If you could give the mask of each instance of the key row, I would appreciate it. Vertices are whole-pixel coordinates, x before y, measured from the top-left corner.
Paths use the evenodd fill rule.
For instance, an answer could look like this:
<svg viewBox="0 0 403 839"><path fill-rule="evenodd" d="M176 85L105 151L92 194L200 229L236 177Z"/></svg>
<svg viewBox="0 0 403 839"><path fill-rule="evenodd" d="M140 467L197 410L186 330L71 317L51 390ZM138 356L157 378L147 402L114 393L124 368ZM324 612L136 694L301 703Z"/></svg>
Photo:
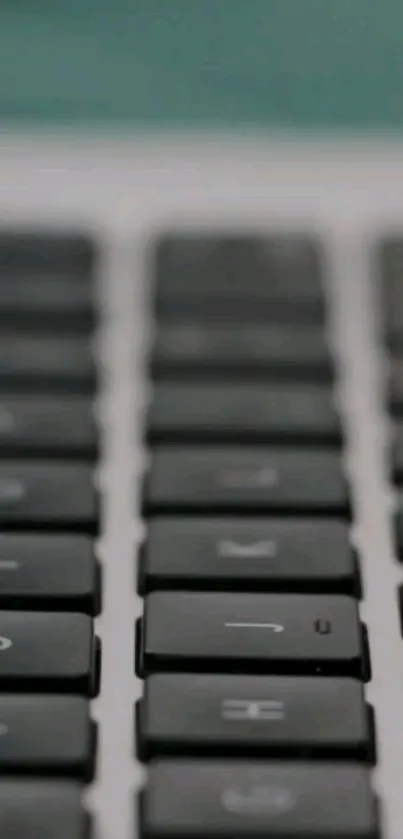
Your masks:
<svg viewBox="0 0 403 839"><path fill-rule="evenodd" d="M144 693L136 708L136 751L142 761L164 756L208 756L216 758L227 756L306 759L355 759L370 763L375 760L375 735L372 710L365 700L362 684L355 679L327 677L275 677L224 675L153 674L146 679ZM5 693L0 696L0 774L26 773L75 775L91 779L94 773L97 733L89 712L89 703L84 697L70 695Z"/></svg>
<svg viewBox="0 0 403 839"><path fill-rule="evenodd" d="M147 434L150 441L237 441L248 442L269 440L278 442L338 443L341 438L340 420L334 404L331 390L325 387L311 386L307 389L299 385L286 386L274 384L264 388L248 385L160 385L156 388L146 419ZM0 451L5 455L29 454L45 456L51 454L89 458L95 457L97 450L97 440L93 403L88 397L8 394L3 391L0 402Z"/></svg>
<svg viewBox="0 0 403 839"><path fill-rule="evenodd" d="M307 233L258 235L240 231L231 233L224 231L164 234L153 248L151 271L154 279L152 293L153 303L158 319L187 319L194 313L198 319L208 320L277 321L282 318L294 322L322 320L324 316L324 278L328 272L328 261L321 243ZM40 328L53 328L57 324L57 329L90 324L94 315L94 307L92 279L96 271L98 259L98 249L92 238L74 232L61 234L31 230L16 232L3 231L0 237L0 312L5 325L25 323L31 327L41 318ZM403 304L400 279L403 260L403 238L398 236L387 236L376 246L375 261L382 291L386 334L396 343L403 332Z"/></svg>
<svg viewBox="0 0 403 839"><path fill-rule="evenodd" d="M206 836L260 837L264 834L293 839L321 839L325 836L338 836L350 839L378 839L378 803L371 791L367 771L358 765L298 764L219 762L158 761L151 767L147 785L141 795L137 806L139 833L142 839L183 836L199 839ZM2 815L2 836L6 839L32 839L32 835L54 837L61 839L89 839L93 834L89 817L84 805L80 786L72 782L47 782L6 779L0 785L0 808Z"/></svg>
<svg viewBox="0 0 403 839"><path fill-rule="evenodd" d="M333 377L331 357L321 328L295 327L286 328L273 324L262 327L242 325L238 327L209 326L195 322L193 325L180 323L160 328L150 358L152 377L192 378L196 375L208 379L253 379L267 381L283 380L304 381L331 381ZM20 391L74 392L82 394L91 393L95 390L97 379L92 346L88 336L38 333L32 330L17 332L4 325L0 339L0 381L3 387ZM53 329L58 327L53 321Z"/></svg>

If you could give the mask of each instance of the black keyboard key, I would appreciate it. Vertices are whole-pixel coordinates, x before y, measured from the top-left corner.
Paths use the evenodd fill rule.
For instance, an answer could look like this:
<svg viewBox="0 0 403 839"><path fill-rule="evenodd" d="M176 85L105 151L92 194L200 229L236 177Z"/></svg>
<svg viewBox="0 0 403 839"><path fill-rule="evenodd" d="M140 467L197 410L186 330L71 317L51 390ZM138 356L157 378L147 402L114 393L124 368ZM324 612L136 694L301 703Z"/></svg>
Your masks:
<svg viewBox="0 0 403 839"><path fill-rule="evenodd" d="M95 284L85 277L66 274L37 275L27 270L22 276L11 273L4 275L0 268L0 325L6 329L33 328L55 333L61 330L65 332L90 331L95 325Z"/></svg>
<svg viewBox="0 0 403 839"><path fill-rule="evenodd" d="M393 356L387 360L389 367L387 373L387 399L388 407L393 414L399 417L401 417L403 413L403 356Z"/></svg>
<svg viewBox="0 0 403 839"><path fill-rule="evenodd" d="M403 236L393 236L385 239L379 246L378 255L379 284L382 308L384 331L388 345L393 349L403 348L403 287L402 280L403 258Z"/></svg>
<svg viewBox="0 0 403 839"><path fill-rule="evenodd" d="M364 698L363 687L357 680L325 677L264 677L260 676L153 674L145 682L144 698L139 703L137 716L140 756L147 758L168 755L238 755L278 757L297 757L373 759L373 740L370 714Z"/></svg>
<svg viewBox="0 0 403 839"><path fill-rule="evenodd" d="M58 529L69 528L92 532L96 530L98 521L98 511L97 494L94 488L92 467L79 463L69 463L55 460L39 461L3 460L0 464L0 526L4 529L16 526L31 529L47 528Z"/></svg>
<svg viewBox="0 0 403 839"><path fill-rule="evenodd" d="M74 534L2 533L0 537L0 609L26 608L33 610L57 611L61 610L88 612L94 614L100 610L100 567L95 558L93 540L83 535Z"/></svg>
<svg viewBox="0 0 403 839"><path fill-rule="evenodd" d="M149 440L159 442L249 442L282 442L339 443L341 435L339 416L334 404L331 390L326 387L272 384L268 385L204 384L169 384L159 383L155 388L147 419L147 432Z"/></svg>
<svg viewBox="0 0 403 839"><path fill-rule="evenodd" d="M251 448L242 447L236 448L190 447L168 446L155 449L146 480L144 494L144 509L146 513L206 513L211 512L250 513L254 511L267 514L279 511L288 513L349 514L349 500L347 486L338 452L312 447L280 449L271 447Z"/></svg>
<svg viewBox="0 0 403 839"><path fill-rule="evenodd" d="M54 775L59 774L82 776L89 780L93 776L95 752L95 728L90 718L88 701L78 696L9 695L0 695L0 773L5 774L17 773Z"/></svg>
<svg viewBox="0 0 403 839"><path fill-rule="evenodd" d="M161 670L196 672L200 671L215 672L294 674L302 673L367 676L363 628L360 624L356 601L346 596L331 595L154 592L146 597L143 621L139 625L137 642L138 658L138 672L145 673Z"/></svg>
<svg viewBox="0 0 403 839"><path fill-rule="evenodd" d="M157 244L154 261L155 285L155 305L157 316L187 316L191 314L213 318L233 318L241 320L247 317L255 319L279 318L322 319L324 312L324 303L322 287L323 258L319 245L308 236L298 235L257 236L239 233L211 233L202 231L198 234L167 233Z"/></svg>
<svg viewBox="0 0 403 839"><path fill-rule="evenodd" d="M348 525L338 520L274 519L260 519L211 518L153 519L149 522L147 537L141 553L139 565L139 589L141 593L155 589L182 589L271 590L305 592L334 592L360 594L358 566L349 539Z"/></svg>
<svg viewBox="0 0 403 839"><path fill-rule="evenodd" d="M66 457L93 458L97 450L97 436L91 400L85 397L63 396L63 398L40 395L25 396L12 394L8 395L3 392L0 397L0 452L2 456L13 455L36 455L40 456L55 455Z"/></svg>
<svg viewBox="0 0 403 839"><path fill-rule="evenodd" d="M400 484L403 479L403 423L396 423L394 427L394 438L392 446L392 471L393 477L396 483Z"/></svg>
<svg viewBox="0 0 403 839"><path fill-rule="evenodd" d="M37 393L38 391L71 392L83 394L92 393L96 385L95 365L89 338L80 335L68 336L57 334L50 335L7 332L3 331L0 336L0 383L3 389L10 389Z"/></svg>
<svg viewBox="0 0 403 839"><path fill-rule="evenodd" d="M87 276L92 272L95 263L96 249L95 243L87 236L77 232L61 234L56 232L34 230L4 231L0 234L0 283L2 278L10 273L25 276L29 274L48 274L52 276L59 273L68 273L74 276Z"/></svg>
<svg viewBox="0 0 403 839"><path fill-rule="evenodd" d="M248 324L244 321L239 325L216 325L187 321L159 325L151 355L151 373L157 378L184 378L194 381L202 377L209 379L251 379L269 381L277 380L303 381L332 380L333 366L323 328L270 323L263 326Z"/></svg>
<svg viewBox="0 0 403 839"><path fill-rule="evenodd" d="M0 826L2 839L90 839L89 819L83 805L81 787L72 781L2 780L0 784Z"/></svg>
<svg viewBox="0 0 403 839"><path fill-rule="evenodd" d="M294 764L224 761L210 763L187 760L171 762L165 760L157 762L150 767L147 785L143 793L141 811L141 839L177 839L184 836L193 839L234 837L241 839L264 836L271 839L357 839L379 839L377 807L370 786L370 772L358 765L340 764Z"/></svg>
<svg viewBox="0 0 403 839"><path fill-rule="evenodd" d="M394 534L395 548L398 559L402 561L403 559L403 511L402 498L400 498L400 502L397 510L394 517Z"/></svg>
<svg viewBox="0 0 403 839"><path fill-rule="evenodd" d="M71 613L53 613L0 611L0 690L10 692L15 690L87 693L93 693L95 686L97 660L97 652L92 620L87 615Z"/></svg>

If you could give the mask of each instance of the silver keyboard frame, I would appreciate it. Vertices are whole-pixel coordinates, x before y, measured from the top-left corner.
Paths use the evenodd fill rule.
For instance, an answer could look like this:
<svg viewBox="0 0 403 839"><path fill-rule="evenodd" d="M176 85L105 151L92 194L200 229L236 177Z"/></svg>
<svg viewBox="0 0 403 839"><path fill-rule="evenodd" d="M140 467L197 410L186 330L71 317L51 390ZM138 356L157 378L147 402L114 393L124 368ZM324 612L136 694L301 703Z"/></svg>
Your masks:
<svg viewBox="0 0 403 839"><path fill-rule="evenodd" d="M373 677L366 692L374 707L378 738L378 763L373 780L382 802L383 839L401 839L403 824L403 649L397 605L397 586L403 579L403 572L393 555L390 521L395 499L388 478L388 446L392 433L383 402L383 378L386 362L379 340L379 307L371 257L373 242L386 231L403 229L403 138L391 137L259 134L175 133L47 133L4 130L0 133L0 221L6 227L84 228L98 237L103 248L99 289L102 322L94 344L101 363L102 385L98 408L103 443L98 478L103 493L104 517L99 553L105 567L105 607L96 625L103 644L103 674L101 694L92 707L100 726L99 774L87 797L96 817L96 839L133 839L134 793L144 774L133 758L133 707L142 687L133 675L134 623L143 606L134 591L136 546L144 532L138 515L139 481L147 456L142 443L141 413L147 396L144 361L151 332L145 280L144 247L150 235L167 226L314 230L322 237L329 254L329 294L333 300L330 334L340 362L337 396L348 436L344 457L356 510L352 534L360 556L365 594L361 609L369 631Z"/></svg>

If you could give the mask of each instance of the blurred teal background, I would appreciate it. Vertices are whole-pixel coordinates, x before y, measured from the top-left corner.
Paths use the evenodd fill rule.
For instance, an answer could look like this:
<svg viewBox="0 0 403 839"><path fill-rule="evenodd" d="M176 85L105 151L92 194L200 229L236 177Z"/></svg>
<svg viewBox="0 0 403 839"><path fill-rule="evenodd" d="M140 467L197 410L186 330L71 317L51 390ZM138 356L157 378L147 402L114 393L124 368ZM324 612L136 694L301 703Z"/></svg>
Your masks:
<svg viewBox="0 0 403 839"><path fill-rule="evenodd" d="M304 126L398 127L403 124L403 0L130 0L0 0L0 117L9 121L94 122L182 123L186 124Z"/></svg>

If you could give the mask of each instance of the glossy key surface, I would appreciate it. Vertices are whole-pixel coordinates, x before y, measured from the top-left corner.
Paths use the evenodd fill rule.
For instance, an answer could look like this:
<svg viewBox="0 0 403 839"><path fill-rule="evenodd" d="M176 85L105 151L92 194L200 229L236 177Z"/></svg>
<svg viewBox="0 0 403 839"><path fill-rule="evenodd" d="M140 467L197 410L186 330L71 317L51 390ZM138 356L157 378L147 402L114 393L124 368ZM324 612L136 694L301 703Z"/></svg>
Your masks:
<svg viewBox="0 0 403 839"><path fill-rule="evenodd" d="M0 608L6 609L24 608L47 611L51 610L95 612L99 611L101 598L101 577L99 564L96 559L94 541L85 535L64 533L30 533L0 534Z"/></svg>
<svg viewBox="0 0 403 839"><path fill-rule="evenodd" d="M88 337L79 335L67 336L59 333L49 334L31 332L27 333L1 330L0 339L0 383L3 389L14 389L21 392L36 393L41 390L50 393L69 392L83 394L93 394L96 382L96 374L91 345Z"/></svg>
<svg viewBox="0 0 403 839"><path fill-rule="evenodd" d="M92 621L87 615L72 613L30 612L26 611L0 611L0 689L9 692L16 690L27 691L71 692L86 694L94 691L96 677L96 647Z"/></svg>
<svg viewBox="0 0 403 839"><path fill-rule="evenodd" d="M168 233L159 240L153 262L155 308L158 316L163 317L194 312L208 318L224 316L241 319L247 316L260 320L283 318L319 319L323 316L324 306L322 282L323 256L320 245L311 236L297 235L262 236L218 231L211 234L201 231L195 234Z"/></svg>
<svg viewBox="0 0 403 839"><path fill-rule="evenodd" d="M82 788L77 784L67 781L25 780L0 780L0 826L2 839L61 839L90 839L89 820L83 802Z"/></svg>
<svg viewBox="0 0 403 839"><path fill-rule="evenodd" d="M76 696L60 696L0 694L0 773L43 774L50 776L61 774L90 777L93 771L95 739L95 730L90 718L89 703L83 698Z"/></svg>
<svg viewBox="0 0 403 839"><path fill-rule="evenodd" d="M139 560L139 586L141 591L164 588L179 589L202 589L253 590L306 591L359 593L360 587L358 564L350 542L349 528L346 522L330 519L302 518L241 518L212 516L207 518L157 517L150 520Z"/></svg>
<svg viewBox="0 0 403 839"><path fill-rule="evenodd" d="M284 449L279 447L188 447L176 445L156 448L152 454L144 488L144 508L146 512L161 513L232 513L274 512L341 515L349 513L349 497L341 460L339 454L327 449L289 447Z"/></svg>
<svg viewBox="0 0 403 839"><path fill-rule="evenodd" d="M190 380L205 378L207 380L260 380L267 383L277 380L288 380L294 382L306 381L331 380L333 376L333 367L325 332L322 327L293 326L276 323L252 324L244 320L239 325L213 324L188 319L184 321L161 323L156 333L150 360L151 375L158 380L180 378Z"/></svg>
<svg viewBox="0 0 403 839"><path fill-rule="evenodd" d="M143 622L138 630L138 669L143 672L163 670L196 672L200 671L245 673L303 673L366 676L366 654L363 633L355 600L343 595L327 595L154 592L146 596Z"/></svg>
<svg viewBox="0 0 403 839"><path fill-rule="evenodd" d="M98 520L98 504L92 468L86 464L79 461L66 462L55 460L2 460L0 464L0 524L3 528L16 526L34 529L58 529L69 528L86 531L92 531L96 528Z"/></svg>
<svg viewBox="0 0 403 839"><path fill-rule="evenodd" d="M144 693L138 708L137 729L141 753L147 757L206 754L218 758L224 755L295 757L316 759L322 757L330 758L351 757L365 760L372 755L372 734L368 707L365 702L362 685L356 679L320 677L284 677L164 673L151 675L145 680Z"/></svg>
<svg viewBox="0 0 403 839"><path fill-rule="evenodd" d="M368 772L360 766L303 763L302 765L254 762L198 762L190 761L161 761L152 766L142 802L142 838L181 837L237 837L244 839L253 836L274 839L360 839L378 839L378 818Z"/></svg>
<svg viewBox="0 0 403 839"><path fill-rule="evenodd" d="M154 389L147 418L147 434L150 442L179 442L194 441L251 443L260 441L292 443L299 442L334 444L340 441L341 433L340 421L334 402L331 387L310 385L284 385L269 383L255 385L218 383L205 385L201 383L165 384L160 382Z"/></svg>
<svg viewBox="0 0 403 839"><path fill-rule="evenodd" d="M27 396L2 393L0 399L0 454L17 456L21 455L40 456L54 455L69 458L76 456L83 459L94 458L97 448L97 431L94 416L94 406L91 398L76 396L56 396L52 397L41 394L34 394Z"/></svg>

